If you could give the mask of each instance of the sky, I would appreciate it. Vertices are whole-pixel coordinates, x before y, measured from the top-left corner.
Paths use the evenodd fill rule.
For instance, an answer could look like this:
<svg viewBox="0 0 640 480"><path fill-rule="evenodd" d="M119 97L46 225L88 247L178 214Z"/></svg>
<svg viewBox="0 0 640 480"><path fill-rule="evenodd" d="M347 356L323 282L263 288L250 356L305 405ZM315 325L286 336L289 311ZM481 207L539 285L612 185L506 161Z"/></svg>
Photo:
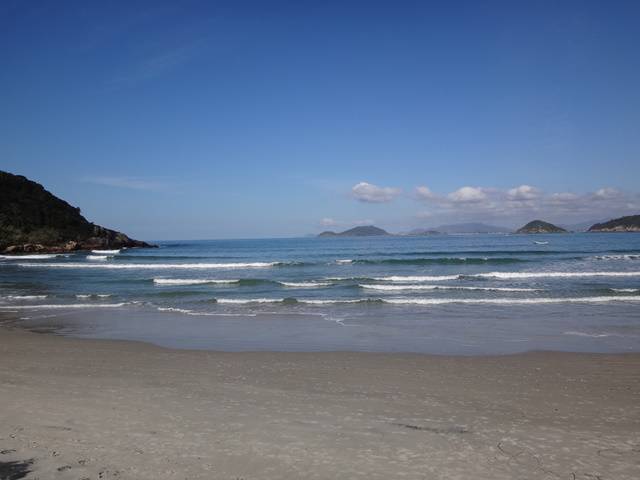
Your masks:
<svg viewBox="0 0 640 480"><path fill-rule="evenodd" d="M88 220L149 240L296 236L372 223L394 232L460 222L479 221L513 228L535 218L566 224L640 213L640 28L640 1L599 1L296 1L66 2L4 0L0 6L0 169L27 176L82 210Z"/></svg>

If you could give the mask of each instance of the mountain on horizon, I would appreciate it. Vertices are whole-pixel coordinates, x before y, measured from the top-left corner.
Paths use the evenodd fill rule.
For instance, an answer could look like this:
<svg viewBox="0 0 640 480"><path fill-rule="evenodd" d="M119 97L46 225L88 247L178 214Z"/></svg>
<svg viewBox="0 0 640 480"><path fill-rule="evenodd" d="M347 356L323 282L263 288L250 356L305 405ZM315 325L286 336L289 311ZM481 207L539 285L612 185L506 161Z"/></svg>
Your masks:
<svg viewBox="0 0 640 480"><path fill-rule="evenodd" d="M443 233L451 234L470 233L511 233L513 230L509 228L475 222L464 223L445 225L438 226L433 230Z"/></svg>
<svg viewBox="0 0 640 480"><path fill-rule="evenodd" d="M517 230L516 233L521 234L530 234L553 233L568 233L565 229L545 221L539 220L533 220Z"/></svg>
<svg viewBox="0 0 640 480"><path fill-rule="evenodd" d="M372 225L367 226L361 226L355 227L345 231L336 233L332 231L326 231L319 234L318 237L350 237L373 236L386 236L391 235L386 231Z"/></svg>
<svg viewBox="0 0 640 480"><path fill-rule="evenodd" d="M439 235L443 233L434 229L422 228L416 228L414 229L409 231L401 235L410 236L418 236Z"/></svg>

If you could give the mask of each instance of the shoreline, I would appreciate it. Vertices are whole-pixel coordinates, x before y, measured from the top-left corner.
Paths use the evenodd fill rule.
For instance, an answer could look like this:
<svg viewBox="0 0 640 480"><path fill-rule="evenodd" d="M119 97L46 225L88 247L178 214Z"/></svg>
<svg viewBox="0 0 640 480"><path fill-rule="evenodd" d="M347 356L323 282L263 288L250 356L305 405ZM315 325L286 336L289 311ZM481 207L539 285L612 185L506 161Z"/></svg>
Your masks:
<svg viewBox="0 0 640 480"><path fill-rule="evenodd" d="M336 352L224 352L193 350L175 350L135 341L81 339L0 327L0 438L0 464L33 460L31 478L245 478L429 478L488 478L638 478L640 474L640 353L600 354L545 352L475 357L393 353Z"/></svg>

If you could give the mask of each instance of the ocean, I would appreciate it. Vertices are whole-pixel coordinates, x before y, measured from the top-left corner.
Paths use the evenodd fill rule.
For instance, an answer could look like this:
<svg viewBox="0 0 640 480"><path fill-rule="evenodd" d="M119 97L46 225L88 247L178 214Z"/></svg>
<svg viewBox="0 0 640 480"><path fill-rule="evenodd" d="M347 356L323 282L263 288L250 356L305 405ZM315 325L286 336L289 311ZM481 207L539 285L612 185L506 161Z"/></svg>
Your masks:
<svg viewBox="0 0 640 480"><path fill-rule="evenodd" d="M160 248L48 255L0 256L0 317L3 322L35 330L80 337L137 340L169 347L236 351L257 350L294 351L366 351L477 355L542 350L601 352L640 352L640 234L581 233L548 235L439 235L420 237L313 238L155 242Z"/></svg>

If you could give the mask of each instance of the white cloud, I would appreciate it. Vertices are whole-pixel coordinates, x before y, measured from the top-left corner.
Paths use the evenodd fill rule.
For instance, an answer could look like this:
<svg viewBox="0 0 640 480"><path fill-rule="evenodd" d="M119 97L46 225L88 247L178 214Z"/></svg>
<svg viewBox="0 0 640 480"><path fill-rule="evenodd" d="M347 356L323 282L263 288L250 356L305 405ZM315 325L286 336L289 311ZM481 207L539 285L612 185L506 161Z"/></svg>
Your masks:
<svg viewBox="0 0 640 480"><path fill-rule="evenodd" d="M440 195L425 187L416 188L414 198L428 204L430 208L417 214L417 218L434 220L439 218L447 220L468 221L510 222L514 224L533 218L541 218L557 222L580 221L634 214L640 210L640 195L621 192L611 187L599 189L593 192L581 193L561 192L545 194L534 186L525 184L504 190L478 186L465 186L447 194Z"/></svg>
<svg viewBox="0 0 640 480"><path fill-rule="evenodd" d="M551 195L548 199L549 203L556 205L560 205L572 203L576 202L579 198L579 196L573 193L565 192L560 193L555 193Z"/></svg>
<svg viewBox="0 0 640 480"><path fill-rule="evenodd" d="M431 191L428 187L424 186L418 186L415 191L417 198L421 200L428 201L437 199L437 195Z"/></svg>
<svg viewBox="0 0 640 480"><path fill-rule="evenodd" d="M538 189L529 185L522 185L512 188L507 191L507 199L514 201L524 201L533 200L539 197L540 193Z"/></svg>
<svg viewBox="0 0 640 480"><path fill-rule="evenodd" d="M388 187L381 187L365 182L361 182L352 187L352 195L358 200L362 202L373 203L383 203L392 201L395 198L401 193L400 189Z"/></svg>
<svg viewBox="0 0 640 480"><path fill-rule="evenodd" d="M324 218L320 220L320 225L325 227L329 227L337 225L337 221L335 219L331 218Z"/></svg>
<svg viewBox="0 0 640 480"><path fill-rule="evenodd" d="M602 188L593 193L593 198L596 200L603 200L615 198L620 196L620 192L613 188L608 187L606 188Z"/></svg>
<svg viewBox="0 0 640 480"><path fill-rule="evenodd" d="M448 194L447 198L453 202L458 203L478 203L483 201L487 199L487 195L483 189L476 187L465 186L455 191Z"/></svg>

